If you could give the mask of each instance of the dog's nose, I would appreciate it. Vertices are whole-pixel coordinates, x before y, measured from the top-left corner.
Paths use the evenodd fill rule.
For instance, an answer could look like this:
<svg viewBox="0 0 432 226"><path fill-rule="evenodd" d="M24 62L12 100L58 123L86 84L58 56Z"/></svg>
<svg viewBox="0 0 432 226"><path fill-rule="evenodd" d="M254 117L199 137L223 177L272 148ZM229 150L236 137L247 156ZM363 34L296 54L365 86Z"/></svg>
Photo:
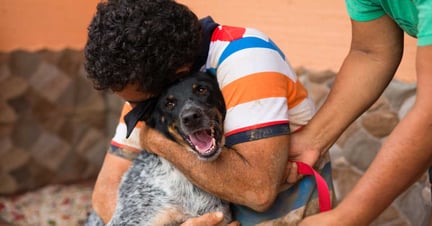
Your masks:
<svg viewBox="0 0 432 226"><path fill-rule="evenodd" d="M184 125L187 126L192 126L200 122L202 117L202 112L198 110L190 110L192 111L187 111L183 113L181 118Z"/></svg>

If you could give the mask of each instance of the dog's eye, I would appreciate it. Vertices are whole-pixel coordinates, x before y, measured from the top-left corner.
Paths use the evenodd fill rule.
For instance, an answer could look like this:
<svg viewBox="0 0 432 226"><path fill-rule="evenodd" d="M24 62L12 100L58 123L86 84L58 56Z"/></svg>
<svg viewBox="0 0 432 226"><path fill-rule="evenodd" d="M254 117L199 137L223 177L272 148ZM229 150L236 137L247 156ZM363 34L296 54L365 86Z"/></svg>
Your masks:
<svg viewBox="0 0 432 226"><path fill-rule="evenodd" d="M208 90L207 87L202 86L198 86L197 88L196 86L196 93L200 94L201 95L207 94Z"/></svg>
<svg viewBox="0 0 432 226"><path fill-rule="evenodd" d="M176 103L175 99L167 99L165 103L165 107L170 110L174 109L176 105Z"/></svg>

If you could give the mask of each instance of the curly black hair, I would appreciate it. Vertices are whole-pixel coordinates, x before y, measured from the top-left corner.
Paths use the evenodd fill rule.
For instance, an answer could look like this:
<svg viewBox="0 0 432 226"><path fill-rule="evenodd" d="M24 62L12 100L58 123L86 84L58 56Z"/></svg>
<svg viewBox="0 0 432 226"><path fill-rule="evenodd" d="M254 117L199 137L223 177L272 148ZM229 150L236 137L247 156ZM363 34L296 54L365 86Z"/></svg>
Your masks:
<svg viewBox="0 0 432 226"><path fill-rule="evenodd" d="M176 71L180 68L193 63L199 52L201 39L201 28L197 16L187 7L172 0L109 0L105 2L100 2L97 6L97 11L88 28L88 38L84 51L86 60L85 68L96 89L104 90L122 91L127 84L138 84L141 91L156 94L176 79Z"/></svg>

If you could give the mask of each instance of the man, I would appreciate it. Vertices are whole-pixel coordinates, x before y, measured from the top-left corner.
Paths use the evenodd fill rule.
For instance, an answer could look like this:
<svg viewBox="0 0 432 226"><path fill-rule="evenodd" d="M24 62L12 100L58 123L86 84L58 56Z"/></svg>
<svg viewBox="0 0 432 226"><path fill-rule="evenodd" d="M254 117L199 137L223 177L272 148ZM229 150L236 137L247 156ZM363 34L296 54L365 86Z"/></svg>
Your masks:
<svg viewBox="0 0 432 226"><path fill-rule="evenodd" d="M352 39L350 51L337 75L335 83L325 103L307 126L300 132L291 137L291 154L294 159L309 163L313 163L321 154L325 153L329 148L350 124L373 104L382 93L393 77L402 57L403 49L403 32L418 38L416 67L418 86L415 104L409 113L402 119L381 148L367 171L351 192L334 210L307 218L300 225L369 225L400 194L418 179L431 166L432 156L432 102L430 98L432 91L432 2L424 0L346 0L347 9L352 21Z"/></svg>
<svg viewBox="0 0 432 226"><path fill-rule="evenodd" d="M126 101L122 115L126 114L138 103L156 95L171 82L197 70L206 71L216 76L223 94L227 108L227 113L224 126L227 146L217 160L210 162L203 162L190 153L182 150L180 146L142 124L135 128L130 137L126 140L126 126L121 118L110 149L106 156L95 186L93 197L93 205L95 210L106 223L110 219L115 207L118 186L122 176L129 167L136 153L144 148L165 158L171 162L195 184L207 191L235 204L232 209L235 219L245 225L249 225L286 216L293 210L299 215L297 219L318 211L305 204L316 198L314 181L304 180L288 189L284 185L286 180L285 171L288 159L288 151L290 140L290 132L294 132L307 123L314 113L314 107L302 85L298 82L295 74L278 47L265 34L255 29L217 25L210 17L199 21L187 7L170 0L110 0L98 4L97 11L89 27L88 41L85 48L86 66L89 76L97 89L112 90ZM320 165L331 188L330 164L326 157ZM139 146L138 133L146 133L145 147ZM218 215L209 213L209 219ZM289 172L297 171L295 167ZM198 219L192 219L189 223Z"/></svg>

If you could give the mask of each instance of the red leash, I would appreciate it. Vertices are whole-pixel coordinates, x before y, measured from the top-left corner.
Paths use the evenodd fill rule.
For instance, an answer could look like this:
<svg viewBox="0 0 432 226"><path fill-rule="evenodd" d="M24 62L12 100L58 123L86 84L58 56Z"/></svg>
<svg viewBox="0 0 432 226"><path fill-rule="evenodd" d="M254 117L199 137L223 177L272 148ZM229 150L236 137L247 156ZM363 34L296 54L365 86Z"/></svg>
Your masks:
<svg viewBox="0 0 432 226"><path fill-rule="evenodd" d="M320 212L324 212L330 210L331 210L331 198L327 183L326 182L323 177L310 166L308 164L301 162L294 162L297 164L298 168L298 173L304 175L310 175L314 176L318 191L318 196L319 202Z"/></svg>

